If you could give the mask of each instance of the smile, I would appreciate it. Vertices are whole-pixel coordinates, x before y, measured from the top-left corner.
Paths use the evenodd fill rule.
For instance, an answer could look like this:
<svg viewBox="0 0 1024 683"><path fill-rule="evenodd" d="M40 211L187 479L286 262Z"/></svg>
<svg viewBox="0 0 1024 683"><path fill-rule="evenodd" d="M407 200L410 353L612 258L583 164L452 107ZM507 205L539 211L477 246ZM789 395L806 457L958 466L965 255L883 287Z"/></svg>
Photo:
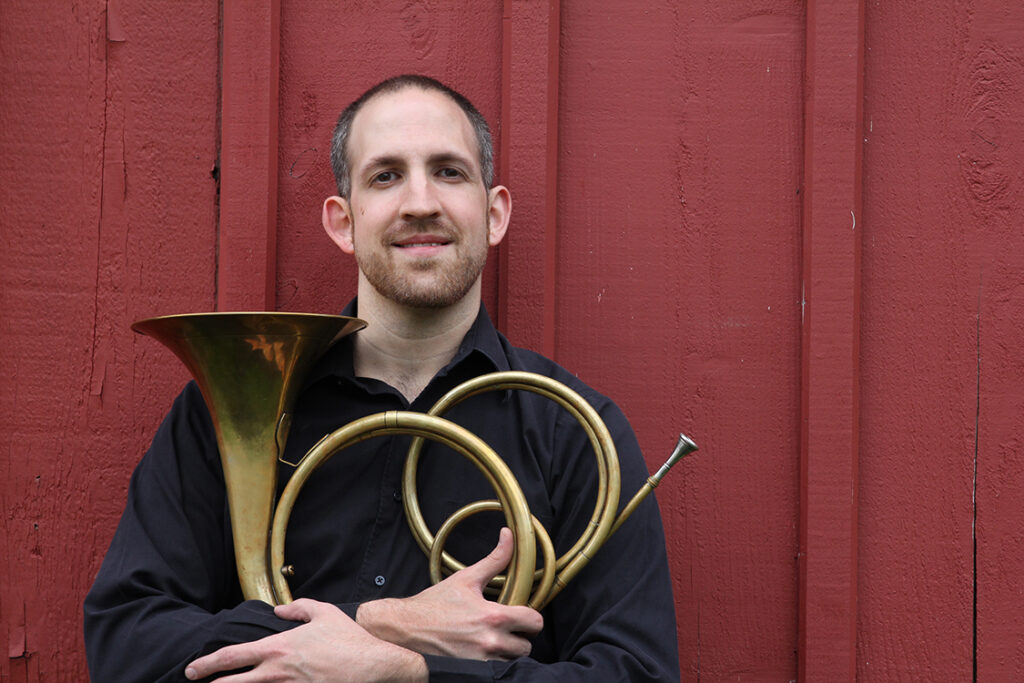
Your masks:
<svg viewBox="0 0 1024 683"><path fill-rule="evenodd" d="M453 243L450 237L439 232L424 232L417 234L409 234L392 241L392 246L402 249L434 249L444 247Z"/></svg>

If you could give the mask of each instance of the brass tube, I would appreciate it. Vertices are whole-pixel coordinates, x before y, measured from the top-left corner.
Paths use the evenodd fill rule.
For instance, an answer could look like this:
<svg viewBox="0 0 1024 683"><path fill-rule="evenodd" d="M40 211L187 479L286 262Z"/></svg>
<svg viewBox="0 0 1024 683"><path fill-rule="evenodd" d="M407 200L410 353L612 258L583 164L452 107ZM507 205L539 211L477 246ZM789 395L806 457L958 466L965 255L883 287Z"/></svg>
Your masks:
<svg viewBox="0 0 1024 683"><path fill-rule="evenodd" d="M680 434L676 447L665 462L654 475L650 476L646 482L623 509L616 520L609 534L614 534L625 520L633 513L636 508L659 484L661 480L675 464L684 457L698 449L697 445L684 434Z"/></svg>

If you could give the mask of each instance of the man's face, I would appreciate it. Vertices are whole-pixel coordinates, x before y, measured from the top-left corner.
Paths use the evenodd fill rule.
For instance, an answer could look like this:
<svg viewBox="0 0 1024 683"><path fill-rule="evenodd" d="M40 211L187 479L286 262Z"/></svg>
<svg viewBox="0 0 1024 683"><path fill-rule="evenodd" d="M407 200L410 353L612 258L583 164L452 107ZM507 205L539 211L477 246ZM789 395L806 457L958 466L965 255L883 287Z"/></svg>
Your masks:
<svg viewBox="0 0 1024 683"><path fill-rule="evenodd" d="M443 308L461 300L478 282L489 247L502 239L507 216L499 215L496 227L493 202L496 190L489 191L483 186L476 139L469 121L459 106L442 93L413 87L377 96L365 104L353 121L347 152L353 185L349 199L337 201L345 210L344 239L332 234L343 250L354 252L362 276L383 296L405 306ZM499 201L507 201L507 190L497 188L505 194Z"/></svg>

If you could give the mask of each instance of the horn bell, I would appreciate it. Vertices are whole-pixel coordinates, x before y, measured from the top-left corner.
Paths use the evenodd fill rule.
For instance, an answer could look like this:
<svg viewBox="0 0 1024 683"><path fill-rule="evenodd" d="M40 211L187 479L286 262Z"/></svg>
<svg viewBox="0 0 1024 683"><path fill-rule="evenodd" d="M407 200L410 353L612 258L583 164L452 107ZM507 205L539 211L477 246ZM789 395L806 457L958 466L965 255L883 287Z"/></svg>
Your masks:
<svg viewBox="0 0 1024 683"><path fill-rule="evenodd" d="M224 473L237 568L242 591L246 599L259 599L271 604L278 604L268 563L268 541L276 488L277 461L282 454L290 420L290 412L302 383L318 359L338 340L366 326L364 321L352 317L299 313L263 312L255 313L205 313L165 316L141 320L132 325L133 331L153 337L170 349L186 365L201 391L212 418Z"/></svg>

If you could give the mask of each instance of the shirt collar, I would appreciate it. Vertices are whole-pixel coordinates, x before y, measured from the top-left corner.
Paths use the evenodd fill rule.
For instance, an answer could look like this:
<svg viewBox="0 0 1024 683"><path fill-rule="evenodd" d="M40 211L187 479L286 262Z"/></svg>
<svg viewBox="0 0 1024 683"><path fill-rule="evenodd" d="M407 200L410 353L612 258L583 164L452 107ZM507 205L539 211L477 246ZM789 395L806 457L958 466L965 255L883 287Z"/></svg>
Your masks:
<svg viewBox="0 0 1024 683"><path fill-rule="evenodd" d="M489 367L481 372L510 370L509 362L501 340L501 336L493 325L484 305L481 303L478 314L451 361L437 375L444 376L463 363L477 359ZM316 365L306 382L307 387L327 377L354 377L352 351L352 334L333 346ZM358 318L357 298L353 298L339 315Z"/></svg>

